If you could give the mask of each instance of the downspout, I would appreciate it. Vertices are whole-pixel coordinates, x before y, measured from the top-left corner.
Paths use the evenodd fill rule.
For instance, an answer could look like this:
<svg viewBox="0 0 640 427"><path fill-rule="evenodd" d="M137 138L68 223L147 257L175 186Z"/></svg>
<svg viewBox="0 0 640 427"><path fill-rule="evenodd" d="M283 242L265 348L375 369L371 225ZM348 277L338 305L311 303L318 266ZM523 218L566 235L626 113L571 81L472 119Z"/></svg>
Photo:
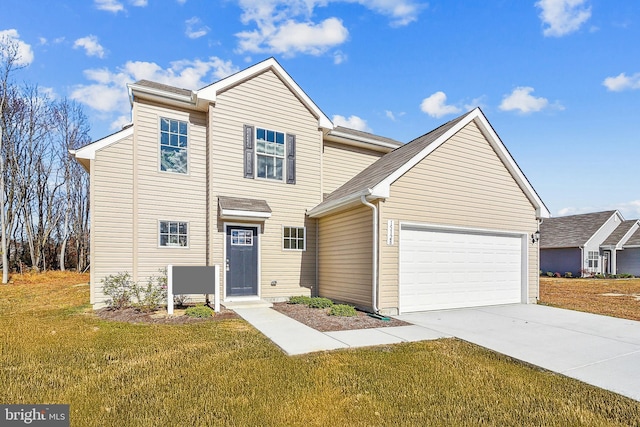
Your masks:
<svg viewBox="0 0 640 427"><path fill-rule="evenodd" d="M538 271L537 270L538 280L537 293L536 298L539 303L540 299L540 273L541 269L540 250L540 241L536 242L536 243L538 251L538 255L537 257L538 263L537 267ZM544 220L544 218L539 218L537 221L537 232L540 233L540 227L542 224Z"/></svg>
<svg viewBox="0 0 640 427"><path fill-rule="evenodd" d="M377 306L377 293L378 271L378 210L376 206L366 200L366 195L361 195L361 202L368 207L372 209L373 221L373 249L372 262L373 266L372 277L372 307L375 314L378 314L379 310Z"/></svg>

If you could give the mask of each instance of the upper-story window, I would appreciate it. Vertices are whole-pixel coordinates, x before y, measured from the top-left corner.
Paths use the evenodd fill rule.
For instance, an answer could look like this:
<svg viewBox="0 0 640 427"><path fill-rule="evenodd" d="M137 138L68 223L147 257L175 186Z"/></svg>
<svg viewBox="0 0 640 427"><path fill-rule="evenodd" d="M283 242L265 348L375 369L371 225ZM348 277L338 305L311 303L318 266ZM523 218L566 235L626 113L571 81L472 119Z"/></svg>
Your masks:
<svg viewBox="0 0 640 427"><path fill-rule="evenodd" d="M285 133L258 128L256 130L256 160L257 165L256 172L256 177L261 178L272 179L282 181L285 155Z"/></svg>
<svg viewBox="0 0 640 427"><path fill-rule="evenodd" d="M259 178L295 184L296 180L296 136L292 134L256 127L252 125L244 125L244 177L250 179Z"/></svg>
<svg viewBox="0 0 640 427"><path fill-rule="evenodd" d="M187 122L166 118L160 118L160 170L170 172L187 174L188 170L188 129Z"/></svg>

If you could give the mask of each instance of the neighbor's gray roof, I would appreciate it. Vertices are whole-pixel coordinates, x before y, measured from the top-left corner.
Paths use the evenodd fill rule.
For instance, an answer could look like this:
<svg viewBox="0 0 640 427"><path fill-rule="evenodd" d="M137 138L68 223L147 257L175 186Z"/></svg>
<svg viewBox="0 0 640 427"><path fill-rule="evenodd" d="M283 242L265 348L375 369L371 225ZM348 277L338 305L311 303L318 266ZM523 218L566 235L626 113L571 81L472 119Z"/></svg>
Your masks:
<svg viewBox="0 0 640 427"><path fill-rule="evenodd" d="M352 135L358 138L365 138L382 142L389 144L398 145L403 145L400 141L366 132L345 127L341 126L337 126L331 131L339 132Z"/></svg>
<svg viewBox="0 0 640 427"><path fill-rule="evenodd" d="M626 233L630 230L632 226L638 222L638 220L627 220L622 222L605 240L602 244L604 246L614 246L619 243Z"/></svg>
<svg viewBox="0 0 640 427"><path fill-rule="evenodd" d="M630 238L625 244L624 247L631 246L640 246L640 229L638 229Z"/></svg>
<svg viewBox="0 0 640 427"><path fill-rule="evenodd" d="M191 90L179 88L159 83L147 80L140 80L135 83L135 85L147 87L177 94L185 96L191 96L192 94Z"/></svg>
<svg viewBox="0 0 640 427"><path fill-rule="evenodd" d="M255 199L250 199L231 197L222 196L218 196L218 201L220 209L231 210L235 210L255 212L261 212L270 213L273 212L265 200Z"/></svg>
<svg viewBox="0 0 640 427"><path fill-rule="evenodd" d="M545 219L540 227L540 248L559 248L580 247L584 245L595 233L616 211L612 210L608 211L560 217L550 218Z"/></svg>
<svg viewBox="0 0 640 427"><path fill-rule="evenodd" d="M402 166L445 133L472 112L469 112L461 116L448 122L426 134L412 141L397 148L383 156L326 197L325 200L314 209L319 208L332 201L361 192L365 191L374 187Z"/></svg>

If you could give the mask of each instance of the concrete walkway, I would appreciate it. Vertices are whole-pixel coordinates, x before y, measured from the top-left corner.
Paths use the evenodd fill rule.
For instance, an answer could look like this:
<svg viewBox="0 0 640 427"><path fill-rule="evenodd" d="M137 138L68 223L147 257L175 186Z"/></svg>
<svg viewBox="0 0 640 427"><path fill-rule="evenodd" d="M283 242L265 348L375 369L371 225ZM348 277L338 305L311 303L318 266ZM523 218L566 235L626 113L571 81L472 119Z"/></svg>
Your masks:
<svg viewBox="0 0 640 427"><path fill-rule="evenodd" d="M408 326L329 332L321 332L300 323L268 307L233 307L234 311L270 339L290 356L319 351L371 346L454 337L467 341L532 364L626 396L640 401L640 322L536 305L515 304L511 305L412 313L396 317L413 325Z"/></svg>
<svg viewBox="0 0 640 427"><path fill-rule="evenodd" d="M344 348L372 346L414 341L431 340L450 336L415 325L329 332L320 332L270 308L264 307L233 307L235 312L270 339L288 355L297 355L320 351L340 349Z"/></svg>

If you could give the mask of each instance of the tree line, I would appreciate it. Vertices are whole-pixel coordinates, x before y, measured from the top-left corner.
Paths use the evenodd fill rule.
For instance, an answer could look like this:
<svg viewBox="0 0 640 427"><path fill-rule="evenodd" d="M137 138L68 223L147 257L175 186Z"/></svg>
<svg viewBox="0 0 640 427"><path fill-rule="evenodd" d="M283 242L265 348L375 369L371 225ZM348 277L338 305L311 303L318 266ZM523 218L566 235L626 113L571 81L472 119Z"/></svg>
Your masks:
<svg viewBox="0 0 640 427"><path fill-rule="evenodd" d="M14 79L22 67L17 44L8 39L0 40L0 188L0 215L2 283L7 283L9 271L72 269L82 271L89 267L89 175L75 159L68 152L90 142L88 120L79 104L65 99L53 99L35 85L24 83L18 84Z"/></svg>

